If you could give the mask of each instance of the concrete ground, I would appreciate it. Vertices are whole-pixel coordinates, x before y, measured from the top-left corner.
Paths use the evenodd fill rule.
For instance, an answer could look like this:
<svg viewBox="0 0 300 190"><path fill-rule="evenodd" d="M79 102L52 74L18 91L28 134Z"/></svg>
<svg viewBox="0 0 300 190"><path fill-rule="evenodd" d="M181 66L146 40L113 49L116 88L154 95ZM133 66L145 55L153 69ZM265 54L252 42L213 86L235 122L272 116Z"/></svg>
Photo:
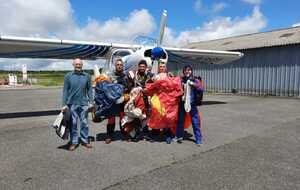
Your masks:
<svg viewBox="0 0 300 190"><path fill-rule="evenodd" d="M90 122L90 135L96 140L92 142L94 147L90 151L80 146L74 152L70 152L65 149L66 142L58 138L50 126L56 115L12 118L17 113L45 112L58 109L60 104L61 89L37 89L33 90L0 90L0 189L292 189L300 189L300 99L235 96L212 95L205 98L205 105L200 107L202 118L202 128L204 136L203 146L199 147L194 144L191 127L186 135L188 139L182 144L173 143L168 145L164 142L153 142L141 141L137 143L117 140L108 145L103 142L105 134L105 122L98 124ZM11 116L5 119L7 115Z"/></svg>

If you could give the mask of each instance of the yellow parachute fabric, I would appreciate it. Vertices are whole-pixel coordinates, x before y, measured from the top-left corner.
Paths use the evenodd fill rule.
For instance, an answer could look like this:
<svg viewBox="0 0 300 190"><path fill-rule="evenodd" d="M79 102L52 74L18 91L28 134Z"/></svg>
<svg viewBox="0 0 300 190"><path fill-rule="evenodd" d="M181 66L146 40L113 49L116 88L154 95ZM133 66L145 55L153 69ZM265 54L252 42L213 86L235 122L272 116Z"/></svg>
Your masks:
<svg viewBox="0 0 300 190"><path fill-rule="evenodd" d="M160 116L165 116L166 112L166 110L163 106L160 101L159 96L157 96L156 94L152 96L150 102L151 100L151 104L154 110L155 109L162 115Z"/></svg>

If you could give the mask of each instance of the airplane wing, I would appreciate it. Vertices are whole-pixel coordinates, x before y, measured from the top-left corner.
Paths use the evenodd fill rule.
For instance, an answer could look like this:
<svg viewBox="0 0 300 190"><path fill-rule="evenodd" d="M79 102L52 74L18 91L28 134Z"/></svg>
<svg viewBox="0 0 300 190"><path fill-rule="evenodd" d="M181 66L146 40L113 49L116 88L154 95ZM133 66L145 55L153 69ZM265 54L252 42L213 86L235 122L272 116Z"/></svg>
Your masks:
<svg viewBox="0 0 300 190"><path fill-rule="evenodd" d="M130 49L134 51L143 47L140 45L136 45L112 43L103 43L93 42L77 41L54 39L31 38L27 37L0 36L0 58L34 58L57 59L67 59L80 58L88 60L93 60L101 58L109 58L113 49ZM200 63L220 64L229 62L240 58L243 54L238 52L203 50L194 49L174 48L166 47L165 49L168 54L168 62L188 63L186 62L195 63Z"/></svg>
<svg viewBox="0 0 300 190"><path fill-rule="evenodd" d="M81 41L62 40L56 39L50 39L34 38L22 37L0 36L0 58L35 58L58 59L67 59L80 58L90 60L101 58L107 58L110 54L113 49L133 49L141 47L137 45L110 43L87 42Z"/></svg>
<svg viewBox="0 0 300 190"><path fill-rule="evenodd" d="M205 50L195 49L175 48L173 48L165 47L164 49L167 51L168 55L168 62L183 63L197 63L202 64L206 63L211 64L222 64L230 62L238 59L242 57L243 53L238 52L224 51Z"/></svg>

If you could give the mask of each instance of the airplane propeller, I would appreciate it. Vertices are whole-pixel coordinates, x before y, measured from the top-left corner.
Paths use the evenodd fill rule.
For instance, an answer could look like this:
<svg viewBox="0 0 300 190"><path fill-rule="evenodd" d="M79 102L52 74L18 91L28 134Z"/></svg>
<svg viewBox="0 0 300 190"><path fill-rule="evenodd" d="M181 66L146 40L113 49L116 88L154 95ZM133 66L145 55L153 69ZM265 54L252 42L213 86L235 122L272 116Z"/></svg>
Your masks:
<svg viewBox="0 0 300 190"><path fill-rule="evenodd" d="M160 47L162 43L164 35L164 33L166 25L167 15L167 10L164 10L161 17L160 26L159 40L158 41L157 46Z"/></svg>
<svg viewBox="0 0 300 190"><path fill-rule="evenodd" d="M162 47L161 48L162 44L164 35L165 27L166 27L167 15L167 10L164 10L161 17L160 24L160 29L159 36L157 42L157 47L153 48L151 51L151 57L153 61L152 66L152 72L154 73L158 73L158 63L161 58L163 58L163 57L166 53Z"/></svg>

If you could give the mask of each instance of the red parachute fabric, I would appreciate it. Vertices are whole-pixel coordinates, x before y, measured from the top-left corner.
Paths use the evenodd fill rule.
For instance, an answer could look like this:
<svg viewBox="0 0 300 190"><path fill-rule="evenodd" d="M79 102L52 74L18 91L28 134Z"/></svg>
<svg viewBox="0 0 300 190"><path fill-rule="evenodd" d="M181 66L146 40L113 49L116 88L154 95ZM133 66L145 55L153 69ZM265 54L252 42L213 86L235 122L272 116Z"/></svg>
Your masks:
<svg viewBox="0 0 300 190"><path fill-rule="evenodd" d="M143 95L141 91L136 97L135 100L134 105L135 103L135 107L140 108L142 111L142 113L145 113L145 106L143 98Z"/></svg>
<svg viewBox="0 0 300 190"><path fill-rule="evenodd" d="M178 109L179 99L183 92L182 90L180 77L171 77L167 76L155 81L151 83L146 84L146 89L145 87L146 95L151 96L151 115L148 121L148 126L153 129L172 128L176 127L178 118Z"/></svg>
<svg viewBox="0 0 300 190"><path fill-rule="evenodd" d="M190 115L189 112L187 112L185 113L184 126L183 124L184 128L185 129L186 129L190 127L192 123L192 120ZM177 124L176 126L171 128L172 133L175 135L176 134L176 130Z"/></svg>
<svg viewBox="0 0 300 190"><path fill-rule="evenodd" d="M183 124L184 128L185 129L189 128L192 124L192 120L191 116L189 112L187 112L185 113L184 126ZM201 114L200 112L198 113L199 121L200 121L199 124L199 128L201 128ZM174 127L172 128L171 129L172 132L175 136L176 132L176 127Z"/></svg>

